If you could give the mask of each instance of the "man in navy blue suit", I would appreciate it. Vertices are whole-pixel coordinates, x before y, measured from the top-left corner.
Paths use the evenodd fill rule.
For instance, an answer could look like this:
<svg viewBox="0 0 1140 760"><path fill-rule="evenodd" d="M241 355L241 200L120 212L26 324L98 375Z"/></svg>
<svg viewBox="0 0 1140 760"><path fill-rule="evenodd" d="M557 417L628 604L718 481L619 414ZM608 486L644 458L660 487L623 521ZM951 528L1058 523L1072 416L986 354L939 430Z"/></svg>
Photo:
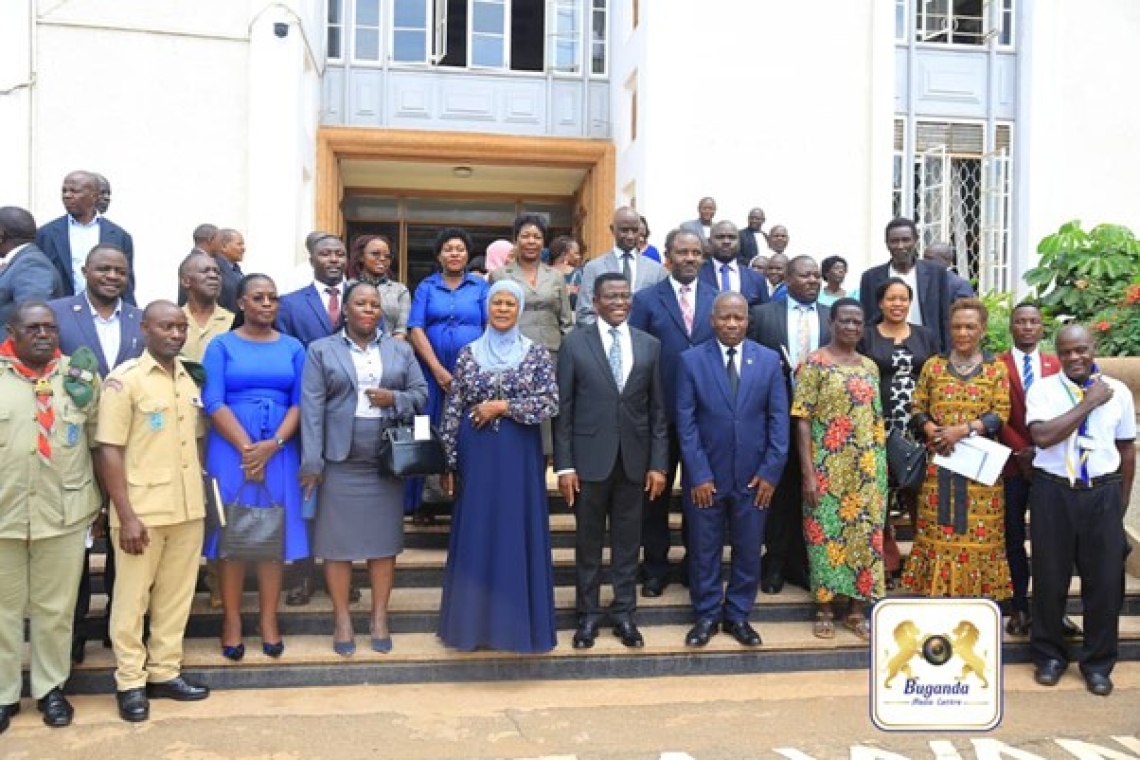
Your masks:
<svg viewBox="0 0 1140 760"><path fill-rule="evenodd" d="M697 279L703 256L701 237L692 232L678 229L670 232L665 240L666 258L670 265L670 277L637 293L634 298L629 324L657 338L661 345L660 377L669 438L669 456L665 490L659 497L647 503L642 521L643 576L642 596L659 598L669 583L668 551L670 547L669 506L680 457L675 421L676 377L681 353L713 337L710 317L717 290ZM686 565L682 563L681 576L683 583L687 579ZM682 536L687 531L682 523Z"/></svg>
<svg viewBox="0 0 1140 760"><path fill-rule="evenodd" d="M739 261L739 233L735 225L728 221L718 221L712 227L710 243L712 258L705 262L700 270L699 279L721 292L738 292L743 295L750 307L769 301L768 291L764 277Z"/></svg>
<svg viewBox="0 0 1140 760"><path fill-rule="evenodd" d="M690 594L696 622L686 637L686 645L703 648L721 627L744 646L759 646L762 639L748 622L760 582L761 548L768 508L786 462L789 446L789 403L777 353L745 338L749 323L749 305L739 293L721 293L714 303L711 320L716 338L683 353L677 380L677 426L684 463L684 506L689 525ZM721 566L726 524L732 549L728 587L722 591Z"/></svg>
<svg viewBox="0 0 1140 760"><path fill-rule="evenodd" d="M61 277L64 296L81 293L86 284L81 270L88 253L98 244L111 244L123 251L128 263L128 279L122 297L129 304L134 304L133 241L129 233L100 214L97 207L100 197L99 181L94 174L84 171L73 171L64 178L62 189L62 199L66 214L41 227L37 232L36 243L52 262Z"/></svg>

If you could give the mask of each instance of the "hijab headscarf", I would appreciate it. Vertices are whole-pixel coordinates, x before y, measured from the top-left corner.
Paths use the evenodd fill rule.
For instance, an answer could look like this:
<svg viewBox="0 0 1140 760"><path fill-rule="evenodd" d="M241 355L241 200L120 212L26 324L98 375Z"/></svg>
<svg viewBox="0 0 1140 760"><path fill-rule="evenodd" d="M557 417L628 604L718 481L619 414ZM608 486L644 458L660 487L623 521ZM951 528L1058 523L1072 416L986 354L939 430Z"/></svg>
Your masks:
<svg viewBox="0 0 1140 760"><path fill-rule="evenodd" d="M512 243L507 240L501 239L493 242L487 247L485 259L487 272L493 272L508 263L509 259L514 247Z"/></svg>
<svg viewBox="0 0 1140 760"><path fill-rule="evenodd" d="M506 331L498 331L488 323L482 336L474 341L471 345L473 357L483 370L493 372L500 372L513 369L522 362L530 348L532 341L521 334L517 321L515 325ZM496 294L503 291L510 293L517 300L519 315L523 311L525 299L522 287L512 280L502 280L489 287L487 298L488 305Z"/></svg>

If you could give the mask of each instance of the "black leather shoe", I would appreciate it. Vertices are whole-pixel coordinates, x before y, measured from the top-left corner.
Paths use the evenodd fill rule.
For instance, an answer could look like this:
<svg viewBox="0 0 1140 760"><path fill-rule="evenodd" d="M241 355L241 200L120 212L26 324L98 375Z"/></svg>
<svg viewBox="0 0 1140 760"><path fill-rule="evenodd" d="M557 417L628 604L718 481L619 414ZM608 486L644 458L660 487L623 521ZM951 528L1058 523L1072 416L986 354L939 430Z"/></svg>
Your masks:
<svg viewBox="0 0 1140 760"><path fill-rule="evenodd" d="M639 648L644 646L644 640L637 626L631 621L616 624L613 628L613 632L616 637L620 639L623 645L630 648Z"/></svg>
<svg viewBox="0 0 1140 760"><path fill-rule="evenodd" d="M36 702L37 709L43 714L43 723L50 727L64 727L71 724L74 713L73 707L65 697L60 688L55 687Z"/></svg>
<svg viewBox="0 0 1140 760"><path fill-rule="evenodd" d="M703 647L707 645L712 637L718 633L719 628L718 623L714 620L700 620L692 627L686 636L685 642L686 646L695 647Z"/></svg>
<svg viewBox="0 0 1140 760"><path fill-rule="evenodd" d="M1113 690L1113 683L1108 675L1096 673L1090 673L1085 675L1086 687L1089 692L1098 696L1107 696L1111 694Z"/></svg>
<svg viewBox="0 0 1140 760"><path fill-rule="evenodd" d="M209 695L210 691L207 686L190 683L180 676L169 681L158 683L147 683L146 691L148 698L166 698L178 701L196 701L206 699Z"/></svg>
<svg viewBox="0 0 1140 760"><path fill-rule="evenodd" d="M149 702L146 688L138 687L116 692L119 715L122 720L129 722L142 722L149 719Z"/></svg>
<svg viewBox="0 0 1140 760"><path fill-rule="evenodd" d="M78 665L83 663L85 659L85 653L86 639L82 637L73 637L71 649L71 661L73 665Z"/></svg>
<svg viewBox="0 0 1140 760"><path fill-rule="evenodd" d="M1067 615L1062 618L1062 635L1066 638L1071 639L1083 637L1083 630Z"/></svg>
<svg viewBox="0 0 1140 760"><path fill-rule="evenodd" d="M315 590L312 578L304 578L299 584L288 591L285 600L286 606L303 606L308 605Z"/></svg>
<svg viewBox="0 0 1140 760"><path fill-rule="evenodd" d="M1050 660L1037 666L1034 677L1036 682L1041 685L1051 687L1056 685L1060 680L1066 668L1066 664L1062 662L1054 660Z"/></svg>
<svg viewBox="0 0 1140 760"><path fill-rule="evenodd" d="M10 722L10 718L20 712L20 704L18 702L5 705L0 705L0 734L4 733L9 728Z"/></svg>
<svg viewBox="0 0 1140 760"><path fill-rule="evenodd" d="M668 585L668 580L664 578L654 578L650 577L643 583L641 594L644 597L653 597L651 598L661 597Z"/></svg>
<svg viewBox="0 0 1140 760"><path fill-rule="evenodd" d="M761 637L749 623L748 621L742 620L733 622L724 622L723 627L724 632L729 633L742 645L747 646L760 646L762 643Z"/></svg>
<svg viewBox="0 0 1140 760"><path fill-rule="evenodd" d="M588 649L593 647L598 633L599 627L597 623L581 623L574 634L572 643L574 649Z"/></svg>
<svg viewBox="0 0 1140 760"><path fill-rule="evenodd" d="M1031 619L1028 613L1023 611L1016 611L1011 614L1004 631L1010 635L1022 637L1030 635Z"/></svg>
<svg viewBox="0 0 1140 760"><path fill-rule="evenodd" d="M772 595L780 593L784 585L784 579L781 571L774 571L763 576L760 587L763 593Z"/></svg>

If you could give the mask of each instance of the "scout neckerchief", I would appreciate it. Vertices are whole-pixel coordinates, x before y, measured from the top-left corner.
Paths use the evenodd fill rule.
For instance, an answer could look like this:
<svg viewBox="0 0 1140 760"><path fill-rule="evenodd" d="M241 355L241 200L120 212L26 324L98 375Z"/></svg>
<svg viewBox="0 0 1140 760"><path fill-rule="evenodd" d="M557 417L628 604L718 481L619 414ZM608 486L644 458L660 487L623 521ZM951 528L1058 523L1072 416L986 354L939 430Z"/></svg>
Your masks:
<svg viewBox="0 0 1140 760"><path fill-rule="evenodd" d="M55 417L52 400L53 394L50 378L55 372L61 353L56 348L51 359L42 372L38 373L26 365L16 356L13 338L9 338L0 345L0 356L8 359L10 364L19 376L34 384L34 391L36 399L37 441L37 454L44 463L50 464L52 452L50 440L50 436L54 425Z"/></svg>
<svg viewBox="0 0 1140 760"><path fill-rule="evenodd" d="M1088 487L1091 483L1088 467L1088 459L1092 449L1084 447L1084 441L1088 440L1090 413L1083 418L1077 431L1072 434L1067 442L1065 461L1070 485L1075 485L1078 476L1084 486ZM1094 363L1089 377L1080 385L1074 383L1062 374L1062 385L1074 407L1082 400L1087 389L1100 378L1099 366Z"/></svg>

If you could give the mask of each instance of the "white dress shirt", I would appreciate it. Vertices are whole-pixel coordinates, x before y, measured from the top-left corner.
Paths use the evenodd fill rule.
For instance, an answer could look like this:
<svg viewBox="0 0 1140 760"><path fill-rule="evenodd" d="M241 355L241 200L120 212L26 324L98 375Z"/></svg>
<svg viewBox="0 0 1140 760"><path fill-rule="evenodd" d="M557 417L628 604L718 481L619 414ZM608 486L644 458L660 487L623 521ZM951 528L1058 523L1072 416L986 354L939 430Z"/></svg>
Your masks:
<svg viewBox="0 0 1140 760"><path fill-rule="evenodd" d="M96 332L104 358L108 367L115 367L121 344L121 321L122 303L121 298L117 303L113 312L109 318L105 319L98 313L85 293L85 299L91 314Z"/></svg>
<svg viewBox="0 0 1140 760"><path fill-rule="evenodd" d="M743 343L739 344L735 347L735 355L730 358L728 354L729 347L725 345L718 340L717 343L722 355L722 360L726 374L728 369L728 365L731 360L734 363L737 371L737 378L742 377L742 360Z"/></svg>
<svg viewBox="0 0 1140 760"><path fill-rule="evenodd" d="M86 281L82 271L89 253L100 241L100 216L97 212L90 222L86 224L81 223L68 214L68 232L73 278L74 293L78 294L84 291L86 287Z"/></svg>
<svg viewBox="0 0 1140 760"><path fill-rule="evenodd" d="M341 335L350 352L356 375L358 394L358 399L355 418L384 418L384 409L372 405L366 391L380 387L383 371L383 365L379 345L379 337L371 341L364 350L354 341L350 339L342 331Z"/></svg>
<svg viewBox="0 0 1140 760"><path fill-rule="evenodd" d="M1015 347L1010 347L1011 354L1022 389L1025 389L1024 364L1024 358L1027 354ZM1040 351L1036 349L1029 355L1035 383L1043 377L1043 373L1041 361Z"/></svg>
<svg viewBox="0 0 1140 760"><path fill-rule="evenodd" d="M739 293L741 289L741 281L739 265L736 259L726 263L710 258L714 271L718 290L721 290L722 267L727 265L729 268L728 274L729 278L730 291Z"/></svg>
<svg viewBox="0 0 1140 760"><path fill-rule="evenodd" d="M817 303L801 304L789 295L787 299L788 317L787 321L788 333L788 361L793 368L798 367L805 357L798 356L798 332L801 319L805 318L809 320L808 330L810 345L809 352L819 349L819 312ZM808 306L809 310L806 315L799 307Z"/></svg>
<svg viewBox="0 0 1140 760"><path fill-rule="evenodd" d="M1136 426L1134 400L1128 387L1116 379L1104 377L1114 392L1111 400L1090 412L1087 426L1088 434L1082 440L1089 452L1087 463L1089 476L1093 478L1116 472L1120 465L1120 454L1114 442L1136 439ZM1035 381L1027 393L1026 406L1026 425L1053 420L1075 406L1080 397L1074 384L1061 372ZM1067 456L1076 461L1077 440L1080 433L1079 427L1066 439L1050 447L1036 449L1033 466L1059 477L1068 478Z"/></svg>
<svg viewBox="0 0 1140 760"><path fill-rule="evenodd" d="M634 291L634 286L637 281L638 260L641 258L641 254L635 249L629 252L630 283L631 291ZM622 257L626 252L616 247L611 251L616 260L616 271L620 273L624 272L623 260Z"/></svg>
<svg viewBox="0 0 1140 760"><path fill-rule="evenodd" d="M633 356L631 336L628 324L624 322L617 326L622 362L622 387L627 382L633 365ZM608 358L613 339L610 330L614 328L602 318L595 322L601 338L603 349L603 354Z"/></svg>
<svg viewBox="0 0 1140 760"><path fill-rule="evenodd" d="M329 285L315 280L311 283L316 289L323 303L326 313L328 312L330 297L330 293L326 292L330 288L336 288L338 295L339 310L343 313L344 306L345 282L342 278L340 282L334 285Z"/></svg>
<svg viewBox="0 0 1140 760"><path fill-rule="evenodd" d="M906 274L896 271L892 265L888 267L888 278L896 277L903 280L910 286L912 295L907 321L912 324L923 325L920 302L919 290L917 280L917 262Z"/></svg>

